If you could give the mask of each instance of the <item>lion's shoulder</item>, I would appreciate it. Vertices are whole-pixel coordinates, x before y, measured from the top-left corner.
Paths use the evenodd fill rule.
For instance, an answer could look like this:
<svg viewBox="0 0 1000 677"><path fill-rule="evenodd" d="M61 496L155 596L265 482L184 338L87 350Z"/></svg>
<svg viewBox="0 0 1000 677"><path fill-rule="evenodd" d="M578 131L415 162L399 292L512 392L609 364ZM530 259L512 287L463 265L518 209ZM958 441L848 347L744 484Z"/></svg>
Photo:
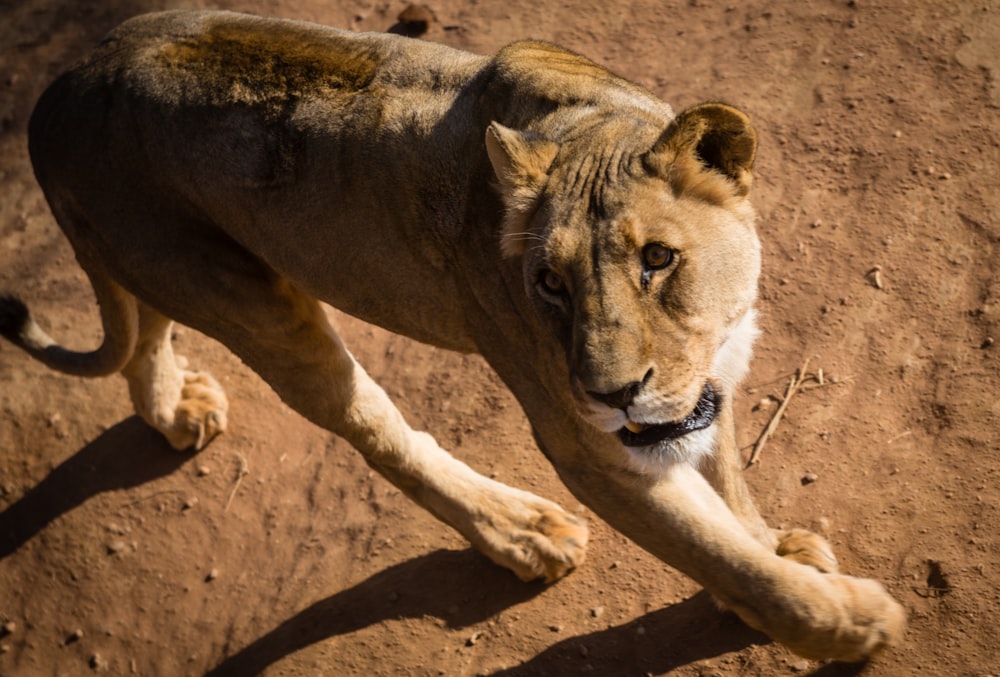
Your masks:
<svg viewBox="0 0 1000 677"><path fill-rule="evenodd" d="M493 57L494 77L505 89L504 95L530 109L549 107L605 107L609 110L624 108L644 110L656 116L668 119L673 116L672 109L644 88L619 76L607 68L573 51L547 42L535 40L525 40L508 44Z"/></svg>

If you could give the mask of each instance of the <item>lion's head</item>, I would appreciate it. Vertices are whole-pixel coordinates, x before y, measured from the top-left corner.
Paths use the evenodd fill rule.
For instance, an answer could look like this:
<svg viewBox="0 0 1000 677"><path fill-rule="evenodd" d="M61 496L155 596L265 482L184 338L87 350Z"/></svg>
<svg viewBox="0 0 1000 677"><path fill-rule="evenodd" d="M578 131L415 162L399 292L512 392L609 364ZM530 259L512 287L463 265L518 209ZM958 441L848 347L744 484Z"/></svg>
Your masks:
<svg viewBox="0 0 1000 677"><path fill-rule="evenodd" d="M584 115L559 141L493 124L487 132L487 147L507 210L502 243L505 256L521 258L526 294L564 348L576 409L591 426L616 436L634 462L647 471L679 458L693 460L712 449L715 412L745 371L754 334L753 304L760 265L760 250L748 197L757 136L744 113L723 104L704 104L681 112L664 131L641 116L604 117L590 125Z"/></svg>

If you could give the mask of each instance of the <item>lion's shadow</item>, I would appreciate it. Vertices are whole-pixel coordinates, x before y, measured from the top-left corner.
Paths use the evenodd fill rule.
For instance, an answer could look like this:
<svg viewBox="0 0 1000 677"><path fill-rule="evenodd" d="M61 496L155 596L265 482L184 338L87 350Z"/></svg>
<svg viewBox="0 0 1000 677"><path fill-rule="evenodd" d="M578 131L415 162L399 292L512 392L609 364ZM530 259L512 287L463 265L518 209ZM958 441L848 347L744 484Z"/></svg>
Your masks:
<svg viewBox="0 0 1000 677"><path fill-rule="evenodd" d="M135 487L175 472L190 456L173 450L160 434L147 426L139 417L133 416L113 426L50 472L48 476L16 502L0 513L0 561L9 556L58 517L72 510L91 498L105 492Z"/></svg>
<svg viewBox="0 0 1000 677"><path fill-rule="evenodd" d="M225 658L208 675L254 675L304 647L380 623L405 618L437 617L449 627L460 628L479 623L546 590L545 584L524 584L472 550L435 551L382 570L356 586L329 596L292 616L246 646ZM746 627L732 615L719 613L707 595L701 592L690 599L647 614L628 623L561 639L521 664L498 671L495 675L529 675L622 672L662 672L770 639ZM57 518L101 493L135 487L177 471L191 456L175 452L160 435L135 416L112 427L61 464L19 500L0 513L0 561L9 556ZM581 601L581 614L586 612L586 603Z"/></svg>
<svg viewBox="0 0 1000 677"><path fill-rule="evenodd" d="M354 587L335 594L299 612L220 663L206 674L212 677L257 675L284 657L313 644L387 621L428 616L440 619L450 628L460 628L478 623L545 590L542 584L525 584L498 569L472 550L458 551L440 550L403 562L378 573ZM521 676L575 674L663 673L684 665L756 644L770 643L769 638L745 626L735 616L719 612L706 592L618 626L562 639L517 666L501 669L492 674ZM587 608L581 601L581 615ZM489 642L488 635L478 641Z"/></svg>

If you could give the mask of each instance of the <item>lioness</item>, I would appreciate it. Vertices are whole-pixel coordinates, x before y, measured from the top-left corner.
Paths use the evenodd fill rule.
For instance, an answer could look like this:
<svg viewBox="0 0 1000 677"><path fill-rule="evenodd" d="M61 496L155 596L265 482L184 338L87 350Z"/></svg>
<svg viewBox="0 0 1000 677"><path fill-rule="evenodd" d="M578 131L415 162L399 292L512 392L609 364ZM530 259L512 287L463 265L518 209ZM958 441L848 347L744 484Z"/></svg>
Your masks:
<svg viewBox="0 0 1000 677"><path fill-rule="evenodd" d="M201 449L227 426L227 398L212 375L187 369L170 348L173 319L220 340L262 376L288 404L315 423L348 439L377 471L491 558L523 579L556 580L584 561L587 525L551 502L480 476L406 423L391 401L352 358L326 319L320 301L419 341L485 356L523 405L541 449L578 499L639 545L697 580L745 621L807 657L858 661L901 638L905 613L877 582L840 575L827 542L810 532L769 530L748 498L734 436L732 401L750 356L760 255L749 198L757 139L746 114L713 102L675 113L650 93L576 54L542 42L515 42L491 58L389 35L346 33L319 26L222 12L171 12L135 17L110 34L91 56L56 81L40 99L30 123L30 152L39 182L99 300L105 339L91 354L60 348L12 297L3 303L3 334L54 369L87 377L122 372L138 414L179 449Z"/></svg>

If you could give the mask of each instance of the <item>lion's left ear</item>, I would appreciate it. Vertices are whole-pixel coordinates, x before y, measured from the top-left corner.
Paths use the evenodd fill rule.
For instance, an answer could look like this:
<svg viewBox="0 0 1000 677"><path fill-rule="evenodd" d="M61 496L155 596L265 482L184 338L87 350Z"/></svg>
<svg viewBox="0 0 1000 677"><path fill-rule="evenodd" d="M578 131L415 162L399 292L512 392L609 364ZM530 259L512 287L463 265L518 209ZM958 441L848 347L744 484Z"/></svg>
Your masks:
<svg viewBox="0 0 1000 677"><path fill-rule="evenodd" d="M487 129L485 141L488 155L497 178L506 211L503 227L501 245L504 256L521 255L525 249L523 233L528 219L534 210L539 196L548 178L548 172L559 148L557 143L506 127L494 121Z"/></svg>
<svg viewBox="0 0 1000 677"><path fill-rule="evenodd" d="M674 119L651 150L643 159L647 169L667 179L678 193L689 192L702 193L704 197L717 201L719 197L702 174L708 169L713 174L720 174L728 179L737 196L743 197L749 193L752 181L752 170L757 147L757 136L748 116L734 107L719 103L705 103L685 109Z"/></svg>

